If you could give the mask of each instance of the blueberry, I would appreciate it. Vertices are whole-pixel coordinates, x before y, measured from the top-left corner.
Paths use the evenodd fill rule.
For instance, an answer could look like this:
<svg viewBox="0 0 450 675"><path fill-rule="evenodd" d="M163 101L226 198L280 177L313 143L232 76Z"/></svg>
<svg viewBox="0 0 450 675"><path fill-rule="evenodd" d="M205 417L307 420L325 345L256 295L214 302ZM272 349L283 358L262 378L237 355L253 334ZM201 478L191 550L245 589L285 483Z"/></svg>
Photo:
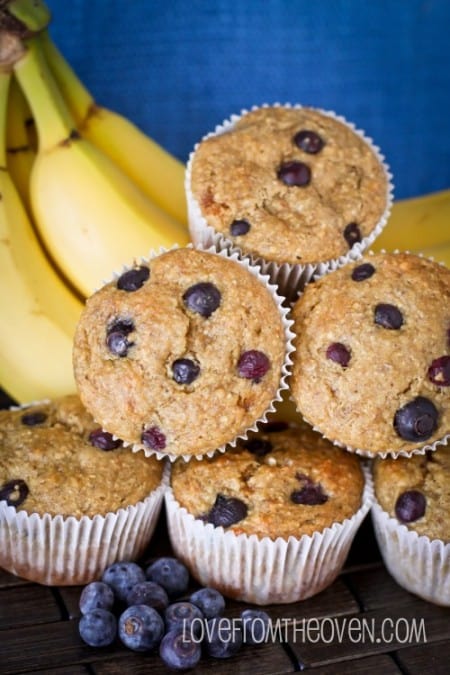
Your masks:
<svg viewBox="0 0 450 675"><path fill-rule="evenodd" d="M129 350L134 344L134 342L129 341L126 333L117 330L107 334L106 340L106 344L110 352L115 355L123 358L127 356Z"/></svg>
<svg viewBox="0 0 450 675"><path fill-rule="evenodd" d="M165 634L160 643L159 652L161 658L168 667L175 670L186 670L194 668L199 662L201 658L201 643L181 629L176 629L170 631Z"/></svg>
<svg viewBox="0 0 450 675"><path fill-rule="evenodd" d="M29 412L22 415L21 420L22 424L29 426L35 426L44 423L47 419L47 414L42 411L35 411L33 412Z"/></svg>
<svg viewBox="0 0 450 675"><path fill-rule="evenodd" d="M296 161L289 161L282 164L277 171L277 178L288 186L305 186L309 184L311 179L311 172L309 167L302 162Z"/></svg>
<svg viewBox="0 0 450 675"><path fill-rule="evenodd" d="M204 587L192 593L189 599L191 603L192 603L198 607L207 619L222 615L225 609L225 600L221 593L214 588Z"/></svg>
<svg viewBox="0 0 450 675"><path fill-rule="evenodd" d="M266 611L255 609L249 609L242 610L241 615L243 635L243 639L246 644L258 645L266 641L270 624L270 618Z"/></svg>
<svg viewBox="0 0 450 675"><path fill-rule="evenodd" d="M209 282L200 282L190 287L189 287L183 295L183 301L186 307L192 311L199 314L205 318L209 318L214 311L219 307L221 300L221 293L215 285Z"/></svg>
<svg viewBox="0 0 450 675"><path fill-rule="evenodd" d="M200 366L193 360L186 358L181 358L175 360L172 364L173 379L179 384L190 384L197 378L200 373Z"/></svg>
<svg viewBox="0 0 450 675"><path fill-rule="evenodd" d="M445 355L433 360L428 370L428 379L434 384L438 386L450 386L450 356Z"/></svg>
<svg viewBox="0 0 450 675"><path fill-rule="evenodd" d="M325 494L321 485L312 483L308 483L298 490L293 491L290 496L292 502L296 504L311 505L320 505L324 503L328 500L328 496Z"/></svg>
<svg viewBox="0 0 450 675"><path fill-rule="evenodd" d="M221 526L225 528L245 518L248 511L247 505L243 501L238 498L232 497L227 497L221 494L218 494L214 504L210 510L206 519L216 527Z"/></svg>
<svg viewBox="0 0 450 675"><path fill-rule="evenodd" d="M189 572L185 565L173 557L161 557L147 567L145 574L147 579L161 585L166 591L170 598L182 595L187 590L189 582Z"/></svg>
<svg viewBox="0 0 450 675"><path fill-rule="evenodd" d="M150 269L146 266L141 266L124 272L117 280L117 289L129 292L134 292L141 288L145 282L150 278Z"/></svg>
<svg viewBox="0 0 450 675"><path fill-rule="evenodd" d="M244 378L253 380L255 382L259 382L264 375L266 374L270 367L270 362L265 353L257 350L249 350L243 352L240 356L237 366L239 376Z"/></svg>
<svg viewBox="0 0 450 675"><path fill-rule="evenodd" d="M113 564L106 569L102 576L102 581L111 586L115 594L116 598L122 602L126 602L127 595L133 586L145 580L145 574L141 567L134 562L122 561Z"/></svg>
<svg viewBox="0 0 450 675"><path fill-rule="evenodd" d="M361 235L360 229L357 223L351 221L345 228L343 234L344 238L349 246L351 248L355 243L360 242L362 238Z"/></svg>
<svg viewBox="0 0 450 675"><path fill-rule="evenodd" d="M403 325L403 315L397 307L391 304L381 303L376 306L374 312L374 320L376 324L386 329L397 330Z"/></svg>
<svg viewBox="0 0 450 675"><path fill-rule="evenodd" d="M399 495L395 505L395 514L400 521L405 523L412 522L420 518L425 514L426 506L426 499L422 492L415 490L408 490Z"/></svg>
<svg viewBox="0 0 450 675"><path fill-rule="evenodd" d="M109 334L115 332L119 332L125 335L127 335L135 330L135 328L133 320L129 318L116 318L108 325L107 332Z"/></svg>
<svg viewBox="0 0 450 675"><path fill-rule="evenodd" d="M247 234L251 227L250 223L244 219L234 219L230 226L230 234L233 236L241 236Z"/></svg>
<svg viewBox="0 0 450 675"><path fill-rule="evenodd" d="M141 440L143 444L149 448L156 450L163 450L166 446L166 437L164 433L156 426L152 426L144 430L141 435Z"/></svg>
<svg viewBox="0 0 450 675"><path fill-rule="evenodd" d="M344 368L348 366L351 356L350 350L342 343L336 342L329 345L326 351L326 355L327 359L331 360L336 363L340 365Z"/></svg>
<svg viewBox="0 0 450 675"><path fill-rule="evenodd" d="M293 139L295 145L305 152L311 154L315 154L321 151L324 146L324 142L322 138L314 131L305 129L300 131L296 133Z"/></svg>
<svg viewBox="0 0 450 675"><path fill-rule="evenodd" d="M127 605L146 605L160 611L164 610L169 605L169 599L167 594L163 587L156 583L151 581L143 581L134 585L127 594L126 599Z"/></svg>
<svg viewBox="0 0 450 675"><path fill-rule="evenodd" d="M419 396L414 399L396 411L393 424L396 433L402 438L409 441L420 441L429 439L437 429L439 413L433 403L429 399Z"/></svg>
<svg viewBox="0 0 450 675"><path fill-rule="evenodd" d="M79 634L83 641L90 646L95 647L104 647L112 644L115 639L117 632L117 623L116 618L113 613L105 609L98 608L91 611L82 616L79 623Z"/></svg>
<svg viewBox="0 0 450 675"><path fill-rule="evenodd" d="M244 442L244 447L250 452L255 455L259 457L264 456L272 451L273 447L271 442L267 440L260 438L255 437Z"/></svg>
<svg viewBox="0 0 450 675"><path fill-rule="evenodd" d="M164 623L162 618L158 612L153 608L146 605L134 605L129 607L119 616L118 629L119 638L125 646L134 651L141 652L150 651L160 643L164 633Z"/></svg>
<svg viewBox="0 0 450 675"><path fill-rule="evenodd" d="M84 587L81 593L79 601L79 607L82 614L85 614L94 610L97 609L111 610L114 604L114 593L111 587L107 584L101 581L93 581Z"/></svg>
<svg viewBox="0 0 450 675"><path fill-rule="evenodd" d="M164 611L164 619L166 631L177 629L182 629L185 631L191 631L196 633L204 619L203 613L199 607L191 602L187 601L181 601L170 604Z"/></svg>
<svg viewBox="0 0 450 675"><path fill-rule="evenodd" d="M375 272L375 268L372 264L368 263L364 263L355 267L352 272L351 277L353 281L359 282L363 281L371 277Z"/></svg>
<svg viewBox="0 0 450 675"><path fill-rule="evenodd" d="M242 629L236 622L224 617L216 617L208 620L205 630L204 645L207 654L215 658L228 658L237 654L241 648L243 641Z"/></svg>
<svg viewBox="0 0 450 675"><path fill-rule="evenodd" d="M100 428L91 431L88 437L89 442L95 447L105 451L116 449L122 445L122 441L119 439L114 440L112 434L108 432L104 431Z"/></svg>
<svg viewBox="0 0 450 675"><path fill-rule="evenodd" d="M8 506L16 507L21 505L26 499L29 493L29 489L27 483L21 479L13 479L0 486L0 501L6 500Z"/></svg>

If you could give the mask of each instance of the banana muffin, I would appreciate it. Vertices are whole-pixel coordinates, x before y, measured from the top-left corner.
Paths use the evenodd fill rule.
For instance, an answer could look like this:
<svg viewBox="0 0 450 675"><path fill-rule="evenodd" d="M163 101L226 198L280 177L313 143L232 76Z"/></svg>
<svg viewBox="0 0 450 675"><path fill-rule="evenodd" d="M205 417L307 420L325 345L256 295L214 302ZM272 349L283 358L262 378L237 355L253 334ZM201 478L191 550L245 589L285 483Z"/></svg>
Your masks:
<svg viewBox="0 0 450 675"><path fill-rule="evenodd" d="M291 392L301 414L317 429L331 440L366 455L408 455L415 451L423 451L445 441L450 431L450 270L422 257L406 253L367 255L356 263L349 264L308 285L292 311L296 336Z"/></svg>
<svg viewBox="0 0 450 675"><path fill-rule="evenodd" d="M241 435L269 410L280 389L285 388L284 380L288 360L290 333L281 300L260 274L259 269L222 254L186 248L162 253L147 262L127 270L88 299L77 328L74 343L74 372L82 402L103 428L149 454L155 453L159 456L199 456L211 452Z"/></svg>
<svg viewBox="0 0 450 675"><path fill-rule="evenodd" d="M230 120L200 141L191 156L187 177L188 204L195 202L196 207L190 209L190 223L194 241L197 229L196 214L203 218L206 224L243 252L256 258L280 264L314 264L346 256L355 244L368 246L368 240L384 217L390 201L390 185L388 172L377 149L351 125L333 114L309 107L273 105L256 108Z"/></svg>
<svg viewBox="0 0 450 675"><path fill-rule="evenodd" d="M263 425L260 430L225 453L199 462L177 460L172 467L171 488L165 494L167 518L170 539L177 556L186 563L192 574L200 583L213 586L229 597L258 604L293 602L316 594L332 582L340 572L357 529L368 512L372 501L371 484L358 457L334 446L306 425L298 426L284 424L280 420Z"/></svg>
<svg viewBox="0 0 450 675"><path fill-rule="evenodd" d="M102 431L82 405L77 395L71 395L48 402L35 404L23 409L0 411L0 498L17 509L32 513L68 516L76 517L102 515L136 503L146 498L161 482L164 465L155 458L147 458L142 454L133 454L118 440L113 440L111 434Z"/></svg>

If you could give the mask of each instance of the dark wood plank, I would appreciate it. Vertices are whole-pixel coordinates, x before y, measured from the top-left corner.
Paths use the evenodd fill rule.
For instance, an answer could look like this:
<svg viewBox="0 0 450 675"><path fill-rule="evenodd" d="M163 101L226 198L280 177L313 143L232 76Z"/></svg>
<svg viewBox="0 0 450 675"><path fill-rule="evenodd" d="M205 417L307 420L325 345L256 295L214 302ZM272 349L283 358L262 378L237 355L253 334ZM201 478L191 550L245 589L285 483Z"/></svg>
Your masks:
<svg viewBox="0 0 450 675"><path fill-rule="evenodd" d="M20 577L14 575L1 568L0 569L0 589L9 587L30 584L33 583Z"/></svg>
<svg viewBox="0 0 450 675"><path fill-rule="evenodd" d="M79 601L83 586L69 586L65 587L58 587L57 592L65 609L65 618L72 619L80 618L81 614L79 608Z"/></svg>
<svg viewBox="0 0 450 675"><path fill-rule="evenodd" d="M401 675L402 671L398 667L393 659L387 655L382 654L358 659L353 659L350 661L340 663L338 669L335 663L330 665L316 668L310 672L314 675L342 675ZM422 675L428 671L422 671Z"/></svg>
<svg viewBox="0 0 450 675"><path fill-rule="evenodd" d="M396 657L400 666L409 675L422 675L425 673L431 673L434 675L448 675L450 668L450 641L445 641L406 648L396 653Z"/></svg>
<svg viewBox="0 0 450 675"><path fill-rule="evenodd" d="M86 667L82 665L74 665L72 666L66 666L62 668L58 668L52 669L45 668L45 670L35 670L23 672L19 675L88 675L91 671Z"/></svg>
<svg viewBox="0 0 450 675"><path fill-rule="evenodd" d="M384 566L380 566L354 571L348 574L344 574L343 578L360 603L361 609L367 611L385 607L398 606L410 603L416 596L399 586Z"/></svg>
<svg viewBox="0 0 450 675"><path fill-rule="evenodd" d="M299 664L310 667L323 666L338 662L404 649L425 642L430 643L450 639L450 609L436 606L417 599L409 604L398 607L394 606L360 614L314 620L310 619L295 625L291 631L287 630L287 637L290 646ZM408 636L406 630L411 631L416 622L416 634ZM340 636L337 631L343 631Z"/></svg>
<svg viewBox="0 0 450 675"><path fill-rule="evenodd" d="M4 589L0 591L0 630L9 629L22 626L54 622L62 618L57 602L55 600L51 590L47 587L35 585L24 585L17 587Z"/></svg>

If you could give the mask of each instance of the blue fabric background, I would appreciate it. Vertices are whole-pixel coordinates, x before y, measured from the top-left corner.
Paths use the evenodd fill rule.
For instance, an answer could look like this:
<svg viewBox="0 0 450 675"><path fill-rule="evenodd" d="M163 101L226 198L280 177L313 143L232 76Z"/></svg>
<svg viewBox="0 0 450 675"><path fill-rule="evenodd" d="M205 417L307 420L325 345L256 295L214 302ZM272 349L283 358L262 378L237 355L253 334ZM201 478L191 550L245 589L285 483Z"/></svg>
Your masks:
<svg viewBox="0 0 450 675"><path fill-rule="evenodd" d="M367 132L379 145L391 167L394 177L396 198L404 198L450 187L450 0L378 0L372 3L361 0L189 0L131 0L46 0L53 14L50 34L100 103L122 113L184 161L199 138L230 114L255 104L290 101L335 110Z"/></svg>

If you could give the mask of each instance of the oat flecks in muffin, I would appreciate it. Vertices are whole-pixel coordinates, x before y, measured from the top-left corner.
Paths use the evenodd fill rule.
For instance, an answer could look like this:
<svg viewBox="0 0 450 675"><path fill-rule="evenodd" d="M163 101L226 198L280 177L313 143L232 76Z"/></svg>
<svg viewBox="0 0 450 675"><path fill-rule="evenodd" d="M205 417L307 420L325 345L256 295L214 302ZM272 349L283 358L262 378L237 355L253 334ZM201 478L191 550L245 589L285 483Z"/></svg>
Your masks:
<svg viewBox="0 0 450 675"><path fill-rule="evenodd" d="M21 410L0 410L0 493L10 506L31 513L81 517L114 512L145 499L161 482L163 463L140 454L134 454L101 430L84 408L76 395L70 395L50 402L34 405Z"/></svg>
<svg viewBox="0 0 450 675"><path fill-rule="evenodd" d="M375 152L359 134L333 116L314 109L274 106L260 108L244 114L233 127L224 133L208 137L199 143L192 161L191 190L207 223L231 240L245 252L276 263L305 264L338 258L375 228L387 207L388 178Z"/></svg>
<svg viewBox="0 0 450 675"><path fill-rule="evenodd" d="M279 388L286 348L282 316L274 298L264 283L245 267L234 260L212 253L187 248L169 251L154 258L148 263L148 276L138 288L122 289L120 280L109 283L88 299L77 329L74 345L74 369L80 395L86 407L104 427L127 442L169 455L199 455L211 451L241 434L266 412Z"/></svg>
<svg viewBox="0 0 450 675"><path fill-rule="evenodd" d="M450 314L450 270L418 256L403 253L372 255L336 271L308 286L293 308L294 329L297 336L291 390L299 411L328 438L355 449L377 453L409 451L441 439L450 432L450 387L447 383L448 369Z"/></svg>
<svg viewBox="0 0 450 675"><path fill-rule="evenodd" d="M364 481L359 458L336 447L305 426L270 433L262 431L239 443L237 448L208 459L186 463L179 459L174 463L171 481L175 499L197 518L223 526L237 534L243 533L272 538L308 535L351 517L360 507ZM225 524L216 520L218 498L224 502L224 512L231 520Z"/></svg>
<svg viewBox="0 0 450 675"><path fill-rule="evenodd" d="M450 452L445 446L433 452L406 458L377 460L374 464L374 484L376 496L382 508L392 517L396 518L410 529L430 538L450 542ZM404 495L413 493L412 506L406 510L401 508L405 504ZM422 496L421 500L418 495Z"/></svg>

